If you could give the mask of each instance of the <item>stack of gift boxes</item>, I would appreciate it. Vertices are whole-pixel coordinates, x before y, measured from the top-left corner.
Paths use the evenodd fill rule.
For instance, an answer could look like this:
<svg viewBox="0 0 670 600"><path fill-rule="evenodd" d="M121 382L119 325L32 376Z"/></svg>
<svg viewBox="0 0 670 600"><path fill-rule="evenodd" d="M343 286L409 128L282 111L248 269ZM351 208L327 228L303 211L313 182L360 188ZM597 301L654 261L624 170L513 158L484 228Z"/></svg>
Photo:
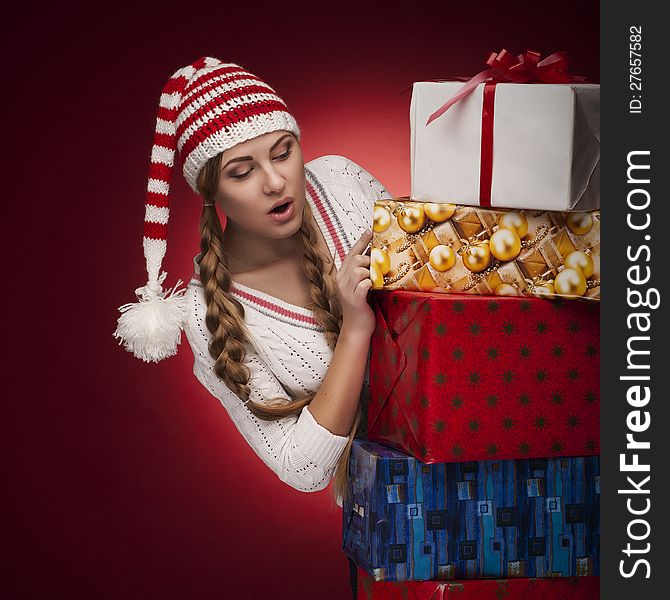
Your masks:
<svg viewBox="0 0 670 600"><path fill-rule="evenodd" d="M356 440L351 453L349 494L343 509L343 548L359 567L359 598L527 598L598 598L599 561L599 86L586 84L484 83L444 111L439 109L463 87L463 83L415 83L411 107L412 198L380 201L375 205L371 265L377 326L372 341L367 440Z"/></svg>

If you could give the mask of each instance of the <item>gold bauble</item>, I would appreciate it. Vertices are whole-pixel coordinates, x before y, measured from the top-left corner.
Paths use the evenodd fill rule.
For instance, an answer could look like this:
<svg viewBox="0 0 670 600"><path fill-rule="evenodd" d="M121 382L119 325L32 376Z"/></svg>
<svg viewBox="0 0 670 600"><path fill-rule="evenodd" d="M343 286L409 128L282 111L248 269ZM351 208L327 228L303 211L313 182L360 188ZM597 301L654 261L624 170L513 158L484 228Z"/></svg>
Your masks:
<svg viewBox="0 0 670 600"><path fill-rule="evenodd" d="M399 227L406 232L412 234L418 232L424 225L426 216L424 212L423 207L419 202L416 206L404 206L400 211L397 218Z"/></svg>
<svg viewBox="0 0 670 600"><path fill-rule="evenodd" d="M434 247L431 251L429 257L429 264L437 271L444 272L452 268L456 261L456 256L454 250L449 246L441 244Z"/></svg>
<svg viewBox="0 0 670 600"><path fill-rule="evenodd" d="M564 263L565 267L575 269L579 271L588 279L594 272L594 262L591 256L585 252L581 251L574 251L566 256Z"/></svg>
<svg viewBox="0 0 670 600"><path fill-rule="evenodd" d="M455 204L429 203L424 203L424 210L429 219L437 223L441 223L446 221L451 218L456 209Z"/></svg>
<svg viewBox="0 0 670 600"><path fill-rule="evenodd" d="M490 264L492 259L491 255L491 251L488 244L483 243L469 246L462 256L463 264L471 271L477 273L485 270Z"/></svg>
<svg viewBox="0 0 670 600"><path fill-rule="evenodd" d="M379 233L385 231L389 226L392 220L390 211L386 208L382 206L375 206L373 214L373 231Z"/></svg>
<svg viewBox="0 0 670 600"><path fill-rule="evenodd" d="M508 261L514 259L519 255L521 248L521 241L516 231L511 229L501 228L494 232L489 241L490 250L494 257L502 261Z"/></svg>
<svg viewBox="0 0 670 600"><path fill-rule="evenodd" d="M582 272L573 268L565 268L555 277L554 286L557 294L564 296L581 296L586 292L587 286L586 280Z"/></svg>
<svg viewBox="0 0 670 600"><path fill-rule="evenodd" d="M499 221L499 226L502 228L509 229L516 232L519 238L523 238L528 232L528 223L525 215L517 212L511 212L503 214Z"/></svg>
<svg viewBox="0 0 670 600"><path fill-rule="evenodd" d="M499 285L494 289L494 295L501 296L518 296L518 290L512 285L507 283L503 283Z"/></svg>
<svg viewBox="0 0 670 600"><path fill-rule="evenodd" d="M380 248L371 248L370 259L371 265L375 265L380 271L382 275L387 275L391 268L391 260L389 254L384 250Z"/></svg>
<svg viewBox="0 0 670 600"><path fill-rule="evenodd" d="M379 268L376 264L370 264L370 278L372 282L372 289L378 290L384 288L384 278L382 273Z"/></svg>
<svg viewBox="0 0 670 600"><path fill-rule="evenodd" d="M552 281L544 283L540 285L533 286L533 295L540 297L551 297L555 295L556 291L553 284L553 279Z"/></svg>
<svg viewBox="0 0 670 600"><path fill-rule="evenodd" d="M593 219L590 213L583 212L578 212L574 213L569 213L567 217L567 225L572 232L578 235L583 235L589 232L593 224Z"/></svg>

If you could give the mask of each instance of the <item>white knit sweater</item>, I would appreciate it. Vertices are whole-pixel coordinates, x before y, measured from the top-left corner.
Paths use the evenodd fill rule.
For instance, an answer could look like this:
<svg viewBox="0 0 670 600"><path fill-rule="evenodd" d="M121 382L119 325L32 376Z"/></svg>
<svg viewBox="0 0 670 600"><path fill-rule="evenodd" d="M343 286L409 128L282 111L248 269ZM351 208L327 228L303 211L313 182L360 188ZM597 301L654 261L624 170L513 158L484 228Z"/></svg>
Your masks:
<svg viewBox="0 0 670 600"><path fill-rule="evenodd" d="M213 372L214 361L207 350L211 335L204 322L206 309L196 256L195 274L188 286L187 294L189 309L185 331L194 355L194 372L199 381L221 402L240 432L257 454L284 482L301 491L318 491L327 486L348 438L331 433L317 422L306 407L299 416L270 422L257 419L242 402ZM247 344L245 363L250 370L251 398L258 403L277 397L286 397L318 390L331 360L332 354L322 330L310 311L235 282L230 291L245 307L245 322L251 337L251 344ZM366 228L371 227L374 200L390 196L378 180L353 162L342 156L326 156L312 161L306 165L306 196L338 269L347 253Z"/></svg>

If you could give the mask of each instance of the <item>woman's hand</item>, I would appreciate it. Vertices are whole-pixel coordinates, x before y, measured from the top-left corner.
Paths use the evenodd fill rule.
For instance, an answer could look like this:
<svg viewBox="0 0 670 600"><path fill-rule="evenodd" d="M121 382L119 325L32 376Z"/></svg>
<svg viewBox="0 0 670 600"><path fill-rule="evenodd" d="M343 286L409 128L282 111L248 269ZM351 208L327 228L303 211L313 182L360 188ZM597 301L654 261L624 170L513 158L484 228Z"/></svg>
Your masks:
<svg viewBox="0 0 670 600"><path fill-rule="evenodd" d="M337 273L337 288L343 315L342 329L348 332L371 336L375 327L375 314L367 302L367 295L372 286L370 278L370 257L363 254L372 238L372 233L369 229L357 241L343 260L341 267Z"/></svg>

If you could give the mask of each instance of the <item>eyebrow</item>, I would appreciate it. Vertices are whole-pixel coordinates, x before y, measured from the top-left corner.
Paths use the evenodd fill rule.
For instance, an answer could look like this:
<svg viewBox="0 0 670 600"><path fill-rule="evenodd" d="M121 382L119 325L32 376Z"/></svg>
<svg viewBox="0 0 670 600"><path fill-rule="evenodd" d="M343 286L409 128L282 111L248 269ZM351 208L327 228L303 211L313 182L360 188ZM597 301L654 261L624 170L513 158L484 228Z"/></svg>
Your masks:
<svg viewBox="0 0 670 600"><path fill-rule="evenodd" d="M243 157L238 157L230 159L221 169L222 172L228 165L232 163L253 160L253 156L241 156ZM292 134L288 133L276 140L269 150L270 153L286 138L292 136Z"/></svg>

